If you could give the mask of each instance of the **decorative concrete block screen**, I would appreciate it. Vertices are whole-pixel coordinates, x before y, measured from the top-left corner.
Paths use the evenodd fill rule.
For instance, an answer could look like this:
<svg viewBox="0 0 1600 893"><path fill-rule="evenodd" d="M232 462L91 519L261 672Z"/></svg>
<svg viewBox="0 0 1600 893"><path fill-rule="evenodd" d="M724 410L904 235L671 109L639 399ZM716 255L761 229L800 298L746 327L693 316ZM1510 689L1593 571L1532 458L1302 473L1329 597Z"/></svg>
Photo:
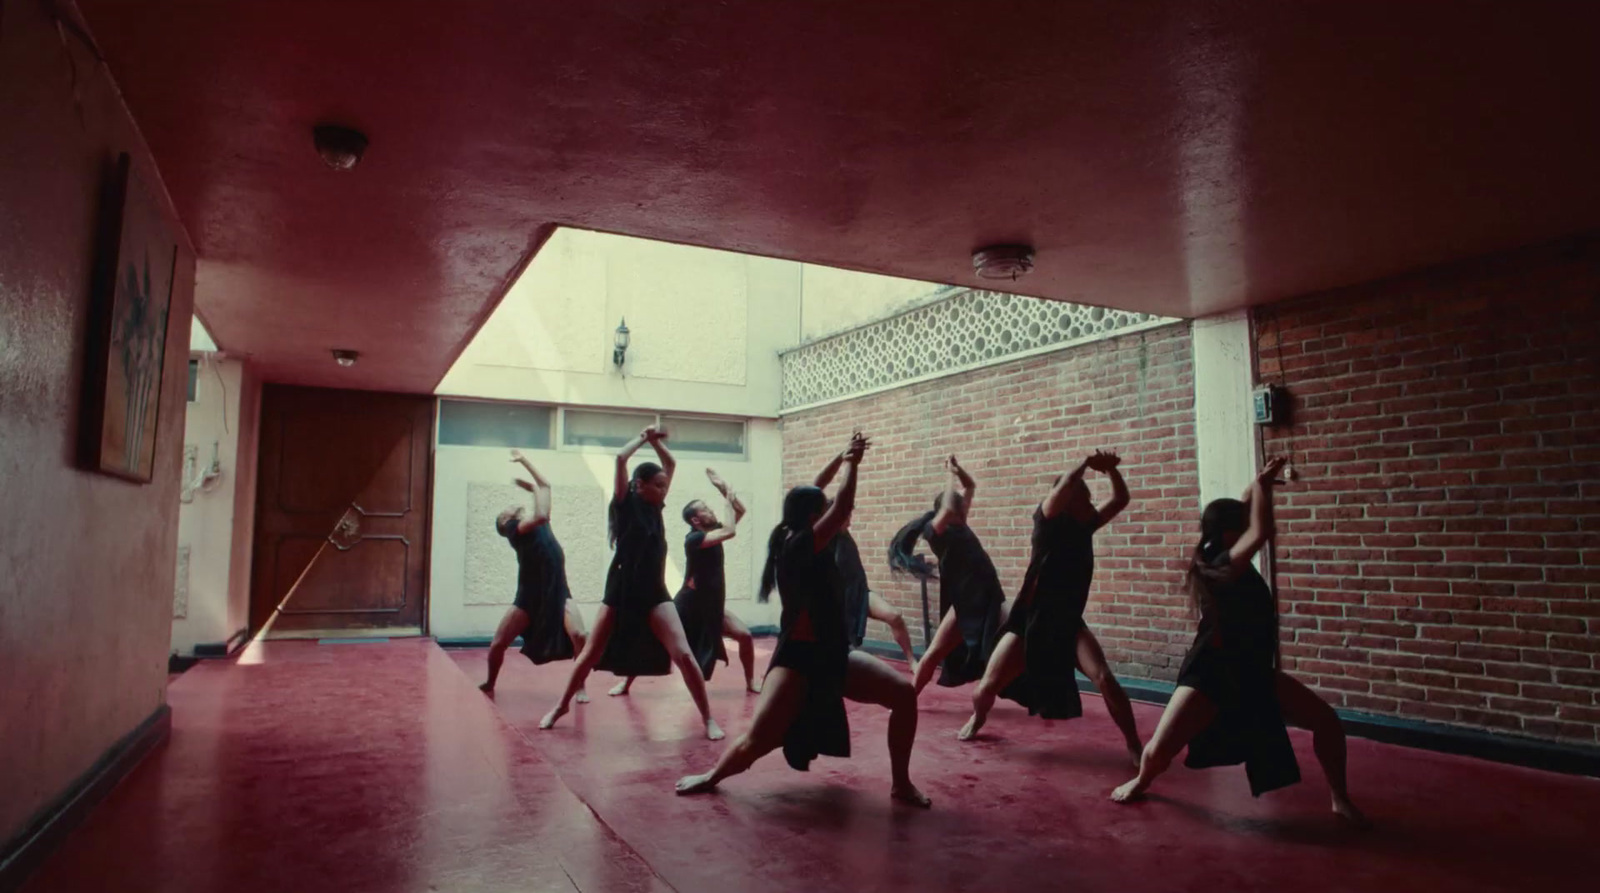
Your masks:
<svg viewBox="0 0 1600 893"><path fill-rule="evenodd" d="M783 372L782 408L786 412L865 395L921 381L1171 323L1169 318L982 290L963 290L945 299L787 351L781 357Z"/></svg>

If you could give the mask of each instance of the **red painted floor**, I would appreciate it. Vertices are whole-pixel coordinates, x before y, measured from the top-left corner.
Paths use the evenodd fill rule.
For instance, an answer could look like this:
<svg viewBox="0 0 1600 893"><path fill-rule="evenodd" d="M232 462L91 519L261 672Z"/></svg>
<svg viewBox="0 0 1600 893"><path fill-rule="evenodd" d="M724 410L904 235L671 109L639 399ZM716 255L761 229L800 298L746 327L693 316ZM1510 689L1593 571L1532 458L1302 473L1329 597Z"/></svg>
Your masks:
<svg viewBox="0 0 1600 893"><path fill-rule="evenodd" d="M963 746L952 735L966 715L967 690L929 689L913 772L936 806L923 813L888 802L883 711L851 707L855 758L819 760L812 773L795 773L775 755L707 798L677 798L670 789L677 776L708 764L722 746L700 740L692 706L677 678L642 680L627 700L605 698L611 676L593 677L594 704L580 706L553 732L534 728L565 677L566 664L536 668L509 655L494 705L473 688L483 672L482 651L445 653L426 641L359 645L269 642L258 665L204 662L172 684L173 740L122 784L30 883L26 890L347 891L915 890L1560 890L1592 888L1591 830L1600 825L1600 782L1351 740L1353 792L1380 827L1366 834L1343 829L1331 816L1307 737L1295 736L1307 782L1255 801L1240 770L1171 771L1149 802L1120 808L1104 796L1130 774L1113 728L1094 697L1082 721L1045 724L1008 704L996 710L983 741ZM741 695L736 667L719 669L711 689L718 718L734 734L746 724L755 699ZM1142 729L1154 728L1157 709L1138 706Z"/></svg>

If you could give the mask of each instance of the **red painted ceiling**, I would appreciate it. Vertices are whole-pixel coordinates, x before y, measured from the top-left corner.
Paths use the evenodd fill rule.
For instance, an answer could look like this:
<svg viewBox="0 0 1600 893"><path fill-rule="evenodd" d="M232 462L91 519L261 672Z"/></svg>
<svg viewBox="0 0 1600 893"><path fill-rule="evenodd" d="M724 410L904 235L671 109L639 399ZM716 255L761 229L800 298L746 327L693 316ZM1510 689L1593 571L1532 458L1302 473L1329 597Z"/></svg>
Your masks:
<svg viewBox="0 0 1600 893"><path fill-rule="evenodd" d="M257 357L270 380L429 391L549 225L571 225L946 282L971 283L970 251L989 242L1023 240L1038 247L1037 271L1016 286L1025 293L1174 315L1195 315L1383 276L1414 267L1600 227L1600 3L1460 0L1140 3L968 0L601 2L342 0L335 2L78 0L152 148L201 257L197 305L223 347ZM310 128L318 121L346 122L371 136L367 159L350 175L325 169L311 149ZM352 371L333 366L328 349L361 349L365 359Z"/></svg>

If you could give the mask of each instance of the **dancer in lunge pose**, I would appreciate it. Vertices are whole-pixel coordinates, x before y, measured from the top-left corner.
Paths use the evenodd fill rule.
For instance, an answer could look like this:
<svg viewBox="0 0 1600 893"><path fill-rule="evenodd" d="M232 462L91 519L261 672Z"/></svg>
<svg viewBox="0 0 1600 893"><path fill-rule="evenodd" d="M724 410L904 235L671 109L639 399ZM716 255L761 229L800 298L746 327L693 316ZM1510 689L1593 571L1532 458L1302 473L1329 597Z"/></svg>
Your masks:
<svg viewBox="0 0 1600 893"><path fill-rule="evenodd" d="M844 479L831 505L819 487L803 486L792 489L784 499L782 523L771 533L760 593L764 602L776 585L782 604L779 641L750 728L733 742L708 773L684 777L677 784L678 794L695 794L712 790L721 780L744 771L759 758L781 746L792 768L804 771L817 755L848 756L851 748L844 699L889 707L888 739L892 773L891 798L922 808L932 803L910 780L908 767L917 725L917 698L909 681L869 654L851 650L842 602L843 594L833 547L855 504L858 468L869 442L857 434L846 452Z"/></svg>
<svg viewBox="0 0 1600 893"><path fill-rule="evenodd" d="M628 443L616 457L614 495L609 508L610 533L615 552L607 577L605 593L592 635L576 661L567 686L557 705L540 720L539 728L548 730L564 715L592 669L597 667L623 676L667 675L675 663L703 720L707 737L718 741L724 733L711 716L704 680L675 609L670 603L664 579L667 544L662 513L676 463L665 445L667 431L650 427ZM629 476L628 461L645 442L651 444L661 463L642 462Z"/></svg>
<svg viewBox="0 0 1600 893"><path fill-rule="evenodd" d="M866 625L869 618L881 621L889 627L892 637L903 653L911 673L915 675L918 663L915 657L908 628L904 617L881 596L872 591L855 541L849 530L850 521L846 518L845 525L835 537L835 547L843 586L847 631L853 648L861 648L865 639ZM842 451L815 477L814 486L825 490L833 480L847 456Z"/></svg>
<svg viewBox="0 0 1600 893"><path fill-rule="evenodd" d="M759 693L761 689L754 679L755 659L753 638L747 626L737 617L725 610L726 595L723 544L736 536L738 524L747 509L724 480L711 468L706 473L712 484L728 503L733 523L723 527L716 515L703 500L693 500L684 507L683 516L691 529L685 540L686 571L682 587L673 599L688 642L705 679L710 681L716 661L729 662L723 637L732 638L737 646L748 693ZM627 695L635 678L630 676L609 691L612 696Z"/></svg>
<svg viewBox="0 0 1600 893"><path fill-rule="evenodd" d="M1189 591L1200 616L1198 634L1180 669L1178 684L1149 743L1144 747L1138 776L1114 790L1110 798L1123 803L1138 798L1187 745L1187 767L1200 768L1244 763L1254 796L1300 781L1298 764L1285 727L1285 721L1312 731L1315 751L1331 790L1333 812L1361 826L1367 821L1351 800L1346 783L1346 741L1340 722L1332 708L1304 685L1280 670L1277 664L1277 618L1273 591L1250 561L1275 534L1272 506L1273 485L1284 459L1270 461L1240 500L1218 499L1206 506L1201 519L1201 537L1186 572Z"/></svg>
<svg viewBox="0 0 1600 893"><path fill-rule="evenodd" d="M917 539L925 539L939 561L940 622L914 674L914 687L919 694L938 669L940 686L953 687L980 679L1000 636L1003 591L994 564L967 523L976 483L953 455L945 463L949 474L945 491L934 500L934 509L905 524L890 543L890 569L905 572L916 566L915 547Z"/></svg>
<svg viewBox="0 0 1600 893"><path fill-rule="evenodd" d="M1061 474L1033 514L1032 553L1025 579L1003 626L1001 639L973 696L974 713L957 737L969 741L981 729L998 695L1014 700L1045 719L1071 719L1083 715L1074 669L1080 669L1097 685L1108 711L1123 734L1135 766L1139 761L1141 748L1131 704L1110 669L1100 645L1083 620L1094 570L1093 535L1127 506L1130 494L1118 468L1119 456L1098 451L1069 473ZM1110 501L1096 509L1083 476L1088 469L1106 474L1114 490Z"/></svg>
<svg viewBox="0 0 1600 893"><path fill-rule="evenodd" d="M489 649L487 680L479 689L492 695L508 647L520 634L524 641L521 652L536 664L572 658L586 644L582 618L571 599L566 577L564 553L550 526L552 495L550 484L519 450L511 450L512 461L522 466L534 480L515 479L515 483L531 494L532 507L510 506L496 518L496 529L517 553L518 583L514 603L502 619ZM580 688L575 699L580 703L588 702L588 695Z"/></svg>

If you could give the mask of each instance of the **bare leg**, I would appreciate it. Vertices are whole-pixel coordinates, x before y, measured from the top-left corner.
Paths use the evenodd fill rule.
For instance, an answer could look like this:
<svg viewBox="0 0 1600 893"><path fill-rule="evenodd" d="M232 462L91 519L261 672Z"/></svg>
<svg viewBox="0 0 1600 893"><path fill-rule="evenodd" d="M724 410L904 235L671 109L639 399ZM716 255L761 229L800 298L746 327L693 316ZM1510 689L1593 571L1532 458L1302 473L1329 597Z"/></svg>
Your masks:
<svg viewBox="0 0 1600 893"><path fill-rule="evenodd" d="M704 722L706 736L710 740L721 740L725 735L717 723L712 719L702 671L688 644L675 604L664 602L652 609L649 618L651 628L657 638L666 649L679 671Z"/></svg>
<svg viewBox="0 0 1600 893"><path fill-rule="evenodd" d="M1178 686L1166 707L1150 742L1144 747L1138 775L1114 790L1110 799L1119 802L1128 802L1141 796L1155 778L1165 771L1179 752L1216 717L1217 711L1215 704L1203 694L1190 686Z"/></svg>
<svg viewBox="0 0 1600 893"><path fill-rule="evenodd" d="M916 676L918 665L913 649L908 627L902 614L896 610L883 598L875 593L869 593L868 613L871 618L885 623L889 626L893 639L903 652L912 676Z"/></svg>
<svg viewBox="0 0 1600 893"><path fill-rule="evenodd" d="M550 729L567 712L574 697L583 687L588 675L599 661L615 626L616 619L615 614L609 606L602 605L597 615L594 629L574 663L567 686L557 705L540 720L539 729Z"/></svg>
<svg viewBox="0 0 1600 893"><path fill-rule="evenodd" d="M575 654L581 654L586 644L587 636L582 616L574 601L569 598L566 603L564 611L564 628L572 642ZM576 703L583 704L588 703L590 699L585 689L580 687L574 699Z"/></svg>
<svg viewBox="0 0 1600 893"><path fill-rule="evenodd" d="M944 658L963 642L957 621L955 609L951 609L945 613L917 668L914 678L914 690L919 694L933 678Z"/></svg>
<svg viewBox="0 0 1600 893"><path fill-rule="evenodd" d="M683 777L676 785L677 794L691 794L710 792L721 780L745 771L758 759L780 746L786 733L802 707L808 684L805 677L785 667L775 667L768 673L763 693L757 703L750 728L735 739L722 754L710 772Z"/></svg>
<svg viewBox="0 0 1600 893"><path fill-rule="evenodd" d="M524 631L530 623L529 615L522 608L512 607L507 611L498 627L489 649L487 681L480 685L480 690L492 696L502 664L505 652L516 637Z"/></svg>
<svg viewBox="0 0 1600 893"><path fill-rule="evenodd" d="M1079 630L1077 645L1077 665L1096 686L1113 720L1122 732L1128 752L1135 767L1139 767L1142 761L1142 747L1130 701L1111 670L1097 639L1086 627Z"/></svg>
<svg viewBox="0 0 1600 893"><path fill-rule="evenodd" d="M918 724L917 695L912 685L907 679L873 656L853 650L850 654L843 694L849 700L887 707L891 712L888 729L888 745L890 753L892 775L891 798L922 808L931 806L931 800L912 783L909 776L909 762Z"/></svg>
<svg viewBox="0 0 1600 893"><path fill-rule="evenodd" d="M983 678L975 689L972 699L974 711L971 717L957 735L958 740L966 741L974 738L985 722L987 716L1000 692L1017 679L1025 668L1025 650L1023 641L1013 631L1003 634L990 659Z"/></svg>
<svg viewBox="0 0 1600 893"><path fill-rule="evenodd" d="M1367 826L1369 822L1349 797L1346 775L1346 739L1339 719L1334 709L1303 684L1279 671L1277 679L1277 692L1281 710L1288 723L1313 732L1314 750L1331 790L1333 812L1357 826Z"/></svg>
<svg viewBox="0 0 1600 893"><path fill-rule="evenodd" d="M723 619L723 635L735 641L744 675L747 693L759 694L762 686L755 680L755 657L752 633L740 619L725 611Z"/></svg>
<svg viewBox="0 0 1600 893"><path fill-rule="evenodd" d="M631 687L637 677L629 676L608 691L608 696L626 696L630 693Z"/></svg>

